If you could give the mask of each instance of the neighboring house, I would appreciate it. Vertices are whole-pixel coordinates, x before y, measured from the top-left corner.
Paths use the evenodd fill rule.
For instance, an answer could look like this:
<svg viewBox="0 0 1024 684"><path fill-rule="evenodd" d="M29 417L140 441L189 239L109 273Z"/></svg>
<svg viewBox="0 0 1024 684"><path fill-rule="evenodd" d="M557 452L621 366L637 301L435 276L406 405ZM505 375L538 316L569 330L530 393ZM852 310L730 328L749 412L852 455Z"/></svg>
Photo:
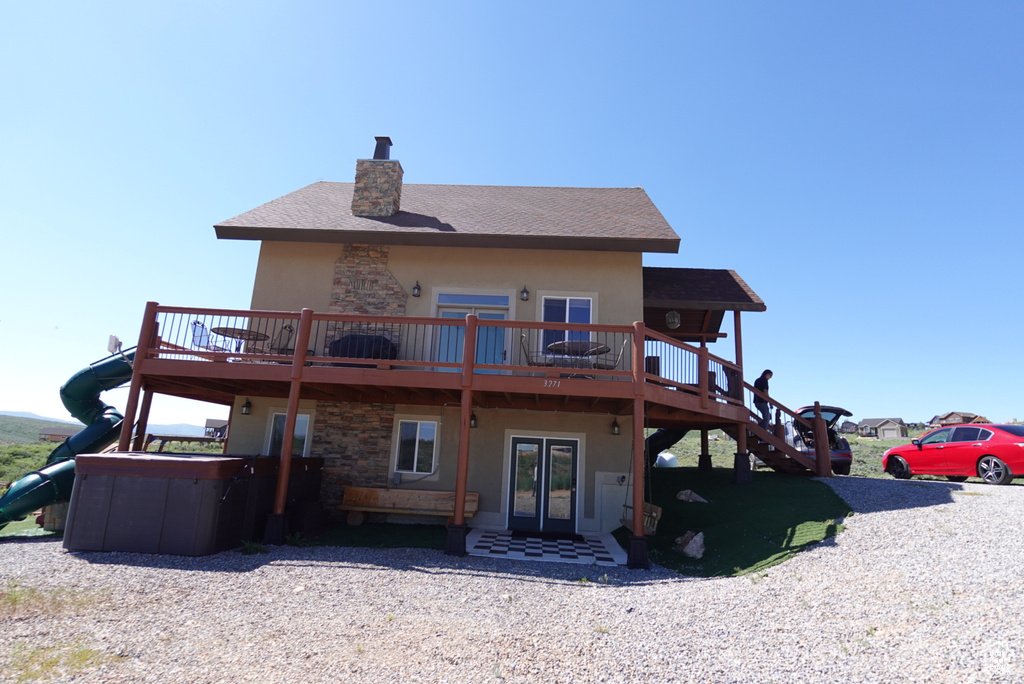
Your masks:
<svg viewBox="0 0 1024 684"><path fill-rule="evenodd" d="M991 422L987 418L968 412L949 412L949 413L938 415L932 418L929 425L940 427L950 425L977 423L987 423Z"/></svg>
<svg viewBox="0 0 1024 684"><path fill-rule="evenodd" d="M205 437L209 438L222 439L226 438L228 430L228 421L225 419L207 419L205 423Z"/></svg>
<svg viewBox="0 0 1024 684"><path fill-rule="evenodd" d="M229 311L147 305L119 449L128 451L139 403L159 392L231 406L227 453L324 459L321 501L333 512L347 486L455 492L455 512L449 522L448 553L464 554L466 527L602 533L619 527L625 503L641 510L646 456L643 429L724 430L737 441L737 481L749 476L747 452L761 448L765 459L783 460L790 471L824 468L751 421L752 388L743 381L741 312L765 311L764 303L733 270L643 267L644 253L676 254L680 240L642 188L565 188L402 184L402 165L389 158L390 139L380 137L374 159L357 161L355 183L317 182L215 226L218 239L261 241L250 310ZM266 539L281 539L289 468L282 468ZM646 537L638 515L628 553L632 567L646 567ZM479 511L470 519L462 502L466 491L479 493ZM731 314L732 345L718 345L726 315ZM139 433L145 432L145 415L139 415Z"/></svg>
<svg viewBox="0 0 1024 684"><path fill-rule="evenodd" d="M909 437L908 427L901 418L879 418L877 419L864 419L858 424L857 429L858 434L863 437L876 437L880 439L895 439Z"/></svg>
<svg viewBox="0 0 1024 684"><path fill-rule="evenodd" d="M858 434L858 424L851 421L843 421L840 427L840 432L844 434Z"/></svg>
<svg viewBox="0 0 1024 684"><path fill-rule="evenodd" d="M62 442L81 431L81 427L72 427L65 428L47 428L39 431L39 441L44 442Z"/></svg>

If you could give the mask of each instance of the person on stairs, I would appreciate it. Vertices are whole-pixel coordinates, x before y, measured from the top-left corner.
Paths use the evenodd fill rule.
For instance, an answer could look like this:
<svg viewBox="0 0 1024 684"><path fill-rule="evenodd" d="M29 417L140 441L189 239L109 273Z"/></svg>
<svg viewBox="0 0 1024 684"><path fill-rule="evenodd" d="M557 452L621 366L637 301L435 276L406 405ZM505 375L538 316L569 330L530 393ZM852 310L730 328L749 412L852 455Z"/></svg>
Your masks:
<svg viewBox="0 0 1024 684"><path fill-rule="evenodd" d="M771 420L771 407L767 399L769 392L769 379L773 377L772 371L767 369L755 380L754 387L762 394L756 394L754 400L755 409L762 415L759 424L763 429L768 430Z"/></svg>

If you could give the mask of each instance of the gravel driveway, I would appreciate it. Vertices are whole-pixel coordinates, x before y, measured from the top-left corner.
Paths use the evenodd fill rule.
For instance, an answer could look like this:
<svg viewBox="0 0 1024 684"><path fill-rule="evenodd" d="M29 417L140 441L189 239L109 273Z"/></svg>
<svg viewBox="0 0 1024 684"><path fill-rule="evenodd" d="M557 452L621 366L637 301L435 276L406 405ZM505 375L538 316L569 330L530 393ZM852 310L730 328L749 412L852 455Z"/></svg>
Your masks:
<svg viewBox="0 0 1024 684"><path fill-rule="evenodd" d="M266 554L244 556L234 551L198 559L114 553L64 553L58 541L0 541L0 587L17 580L20 590L56 598L56 607L39 598L13 614L0 615L0 678L10 678L15 666L54 651L97 653L92 665L78 674L81 681L168 682L244 681L463 682L1024 682L1024 622L1020 615L1024 590L1024 488L844 477L828 481L854 509L845 533L763 573L737 578L692 580L659 568L649 571L448 557L437 551L278 547Z"/></svg>

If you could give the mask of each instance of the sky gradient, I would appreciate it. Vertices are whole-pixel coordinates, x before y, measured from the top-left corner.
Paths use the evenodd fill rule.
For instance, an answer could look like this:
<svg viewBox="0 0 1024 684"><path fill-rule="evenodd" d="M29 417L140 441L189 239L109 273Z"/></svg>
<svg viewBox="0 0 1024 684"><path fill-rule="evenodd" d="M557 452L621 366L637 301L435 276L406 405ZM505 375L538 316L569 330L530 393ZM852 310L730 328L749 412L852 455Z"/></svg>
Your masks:
<svg viewBox="0 0 1024 684"><path fill-rule="evenodd" d="M146 301L181 306L248 308L259 244L216 240L212 225L318 180L352 181L355 159L372 155L374 135L389 135L409 183L643 187L683 240L679 255L650 255L646 265L735 269L766 302L768 311L743 316L747 381L771 367L773 394L791 408L818 400L847 407L858 418L896 417L918 422L948 411L972 411L997 421L1023 419L1020 309L1024 197L1024 2L785 2L721 3L484 3L182 2L163 7L136 3L5 3L0 9L0 136L0 216L5 256L0 274L0 409L67 418L57 390L74 372L104 356L108 333L134 344ZM206 417L226 417L226 408L156 397L150 422L201 424ZM103 398L123 410L126 390L115 390ZM731 358L731 340L711 350Z"/></svg>

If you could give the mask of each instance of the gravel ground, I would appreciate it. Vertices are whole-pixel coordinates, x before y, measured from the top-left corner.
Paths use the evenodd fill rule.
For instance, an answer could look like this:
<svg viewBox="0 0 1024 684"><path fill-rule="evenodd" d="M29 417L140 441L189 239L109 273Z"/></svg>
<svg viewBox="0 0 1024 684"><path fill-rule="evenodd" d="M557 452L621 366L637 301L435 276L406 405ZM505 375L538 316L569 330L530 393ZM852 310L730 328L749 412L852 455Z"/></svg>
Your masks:
<svg viewBox="0 0 1024 684"><path fill-rule="evenodd" d="M1024 591L1024 538L1015 527L1024 517L1024 488L846 477L828 481L853 508L845 533L763 573L737 578L692 580L659 568L648 571L448 557L437 551L278 547L266 554L244 556L234 551L197 559L120 553L65 553L57 541L0 541L0 587L17 580L21 591L43 590L28 606L0 615L0 679L13 680L20 664L49 652L97 651L100 657L77 675L80 680L122 682L293 681L414 682L1024 682L1024 625L1019 612Z"/></svg>

